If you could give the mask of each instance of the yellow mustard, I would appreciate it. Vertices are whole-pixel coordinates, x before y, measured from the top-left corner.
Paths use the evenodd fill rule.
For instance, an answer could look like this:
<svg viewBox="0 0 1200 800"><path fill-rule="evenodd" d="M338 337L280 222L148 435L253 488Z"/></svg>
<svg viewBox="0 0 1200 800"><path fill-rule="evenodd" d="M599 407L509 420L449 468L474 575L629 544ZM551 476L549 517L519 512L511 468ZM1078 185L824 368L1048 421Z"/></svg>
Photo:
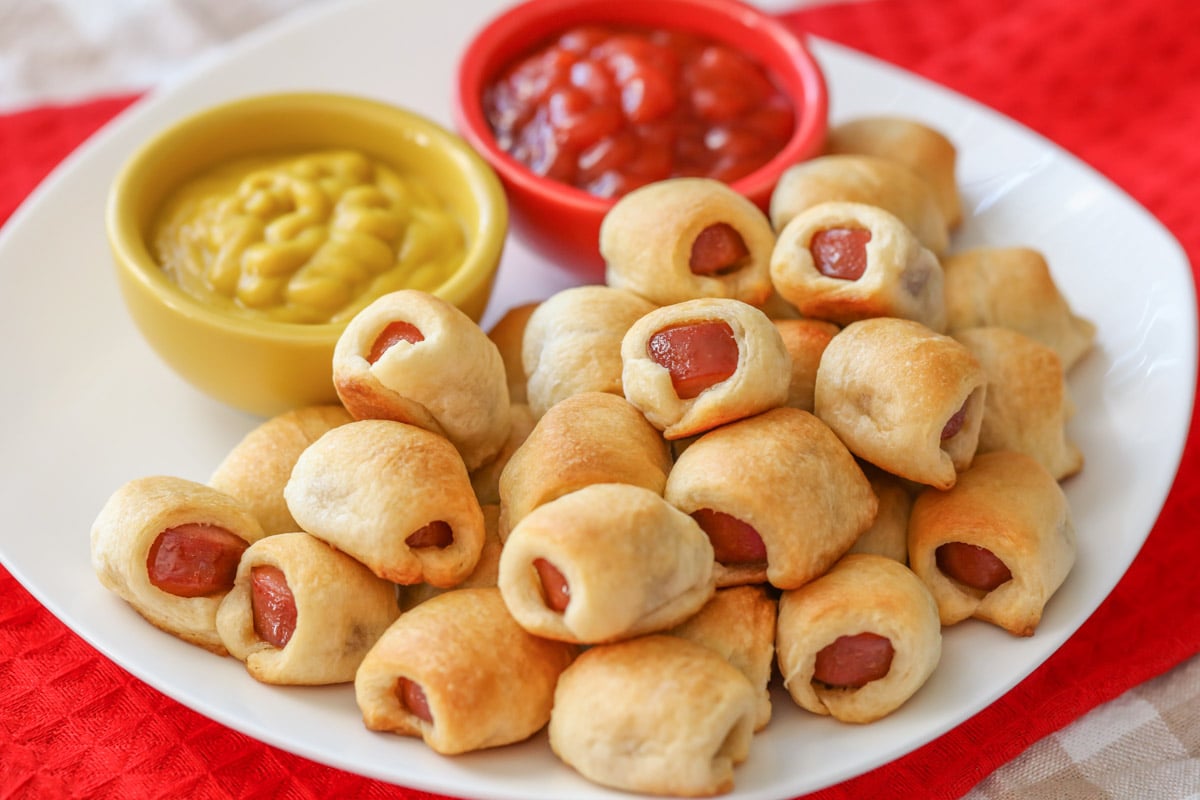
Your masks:
<svg viewBox="0 0 1200 800"><path fill-rule="evenodd" d="M223 164L185 184L167 200L154 231L155 253L166 274L194 298L241 315L300 323L323 323L347 320L380 295L402 288L432 291L449 278L467 247L461 222L426 183L415 177L406 177L358 152L337 150L289 156L246 158Z"/></svg>

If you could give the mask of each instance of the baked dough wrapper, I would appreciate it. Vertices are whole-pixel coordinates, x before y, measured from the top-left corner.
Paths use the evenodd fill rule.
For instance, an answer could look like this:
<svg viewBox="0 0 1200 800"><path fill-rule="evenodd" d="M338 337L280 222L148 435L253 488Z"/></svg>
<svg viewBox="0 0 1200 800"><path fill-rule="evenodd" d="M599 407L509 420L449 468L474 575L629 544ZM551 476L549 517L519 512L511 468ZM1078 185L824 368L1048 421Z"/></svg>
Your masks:
<svg viewBox="0 0 1200 800"><path fill-rule="evenodd" d="M728 514L753 527L763 541L767 554L766 564L714 565L718 587L768 581L780 589L796 588L824 573L874 520L878 504L865 475L848 449L828 427L808 411L784 407L717 428L696 440L678 458L668 477L664 498L688 516L704 508Z"/></svg>
<svg viewBox="0 0 1200 800"><path fill-rule="evenodd" d="M527 402L538 419L553 405L569 396L587 391L598 391L623 395L621 341L632 324L655 308L654 304L629 291L610 287L589 285L565 289L544 300L531 315L526 325L523 342L522 361L526 377Z"/></svg>
<svg viewBox="0 0 1200 800"><path fill-rule="evenodd" d="M809 207L793 217L781 231L771 258L771 276L780 295L807 317L831 321L840 325L871 317L898 317L917 321L937 332L944 332L946 319L942 268L936 255L919 241L899 218L883 209L862 203L826 202ZM870 239L865 245L866 268L859 278L852 280L827 276L818 269L811 248L813 236L830 229L860 229L870 232Z"/></svg>
<svg viewBox="0 0 1200 800"><path fill-rule="evenodd" d="M1031 456L1006 450L978 455L970 469L962 473L953 489L946 491L924 490L915 500L909 526L909 557L911 568L928 587L936 601L943 625L951 625L971 616L992 623L1017 636L1033 636L1045 606L1068 576L1076 558L1076 533L1066 496L1054 477ZM961 542L985 548L1006 564L1013 578L987 593L961 584L942 573L936 563L937 548L948 542Z"/></svg>
<svg viewBox="0 0 1200 800"><path fill-rule="evenodd" d="M960 331L954 337L970 348L984 368L988 385L977 453L1007 450L1023 452L1039 461L1057 481L1081 471L1084 459L1081 450L1066 437L1066 424L1075 411L1059 355L1050 347L1014 330L998 327L983 327Z"/></svg>
<svg viewBox="0 0 1200 800"><path fill-rule="evenodd" d="M124 600L152 625L183 640L220 655L228 654L216 628L217 610L225 594L187 598L165 592L151 583L147 563L149 552L159 534L168 529L187 524L211 525L228 531L250 544L263 537L264 533L256 517L238 500L203 484L172 476L150 476L129 481L110 496L94 521L90 533L91 563L101 584Z"/></svg>
<svg viewBox="0 0 1200 800"><path fill-rule="evenodd" d="M814 397L815 412L857 456L903 478L944 489L954 485L957 472L969 467L977 446L986 392L986 381L982 366L968 348L948 336L936 333L916 322L892 318L875 318L852 323L835 336L825 350L817 374ZM965 407L963 425L957 434L942 441L941 435L950 418Z"/></svg>
<svg viewBox="0 0 1200 800"><path fill-rule="evenodd" d="M522 357L523 341L528 320L539 304L535 301L512 307L494 324L487 334L496 346L504 364L509 391L510 402L514 404L527 404L526 377Z"/></svg>
<svg viewBox="0 0 1200 800"><path fill-rule="evenodd" d="M814 393L816 373L825 348L840 328L834 324L826 321L811 319L772 319L791 357L792 368L786 405L812 412L814 407Z"/></svg>
<svg viewBox="0 0 1200 800"><path fill-rule="evenodd" d="M509 435L500 451L493 460L470 473L471 485L481 505L495 505L501 503L500 486L500 479L508 463L533 430L537 421L528 405L521 402L511 404Z"/></svg>
<svg viewBox="0 0 1200 800"><path fill-rule="evenodd" d="M785 592L780 597L776 646L785 688L798 705L814 713L831 716L843 722L864 723L880 719L903 705L923 686L940 661L942 638L938 609L928 589L907 567L887 557L870 554L848 554L826 574L799 589ZM857 688L829 687L813 679L817 654L843 636L850 636L868 632L889 639L894 651L888 673Z"/></svg>
<svg viewBox="0 0 1200 800"><path fill-rule="evenodd" d="M621 197L602 220L598 246L606 264L605 278L607 285L632 291L657 305L667 305L703 297L736 299L760 307L773 291L767 268L776 237L767 216L752 202L719 180L695 177L670 179L648 184ZM710 226L724 223L737 231L748 252L731 270L713 275L694 274L689 263L696 238Z"/></svg>
<svg viewBox="0 0 1200 800"><path fill-rule="evenodd" d="M299 527L287 507L283 491L296 461L305 448L330 429L351 421L353 417L340 405L317 405L290 410L265 421L250 431L227 455L208 480L209 485L238 499L258 518L266 535L297 531Z"/></svg>
<svg viewBox="0 0 1200 800"><path fill-rule="evenodd" d="M453 589L405 612L378 640L359 666L355 679L356 700L368 729L422 738L430 748L447 756L522 741L542 729L549 720L557 680L576 654L575 646L533 636L514 622L496 588ZM401 677L417 683L424 695L433 722L424 721L402 703L396 689Z"/></svg>
<svg viewBox="0 0 1200 800"><path fill-rule="evenodd" d="M648 489L624 484L593 484L539 506L522 519L510 533L501 552L498 584L508 608L519 624L537 636L582 644L609 642L670 628L694 614L713 596L714 588L712 544L696 522ZM570 600L563 612L554 611L547 605L534 563L543 558L560 572L569 587Z"/></svg>
<svg viewBox="0 0 1200 800"><path fill-rule="evenodd" d="M795 215L822 202L841 201L865 204L878 207L898 217L925 247L939 257L948 249L949 231L931 185L909 167L893 159L861 154L837 154L822 156L796 164L782 174L770 198L769 216L774 229L780 233Z"/></svg>
<svg viewBox="0 0 1200 800"><path fill-rule="evenodd" d="M625 395L668 440L684 438L784 404L787 400L791 374L791 358L779 332L769 318L755 307L736 300L722 299L697 299L662 307L645 315L630 327L621 344L622 374ZM723 321L731 328L738 350L738 366L728 378L707 388L694 398L682 399L675 393L670 371L651 358L647 349L650 339L661 330L685 324Z"/></svg>
<svg viewBox="0 0 1200 800"><path fill-rule="evenodd" d="M346 554L304 532L293 532L267 537L255 543L243 554L233 589L222 600L217 615L217 629L230 654L244 663L250 675L261 682L284 685L324 685L351 681L362 658L399 614L393 585L381 579ZM279 648L259 638L255 631L252 598L252 569L257 566L272 566L282 571L296 604L296 628L284 647Z"/></svg>
<svg viewBox="0 0 1200 800"><path fill-rule="evenodd" d="M415 290L398 290L378 298L352 317L335 346L333 357L333 379L336 391L348 411L357 419L387 419L408 423L447 437L458 450L470 471L491 460L503 446L509 431L509 390L504 364L498 349L473 320L455 306L431 294ZM418 329L425 340L416 343L400 342L391 346L372 364L367 359L377 339L391 322L408 322Z"/></svg>
<svg viewBox="0 0 1200 800"><path fill-rule="evenodd" d="M427 582L446 589L455 585L471 574L479 558L485 535L484 517L460 455L445 438L416 426L389 420L359 420L329 431L300 455L284 493L289 508L304 530L353 556L382 578L400 584ZM409 547L405 539L435 520L448 524L453 540L446 546Z"/></svg>
<svg viewBox="0 0 1200 800"><path fill-rule="evenodd" d="M497 587L500 555L503 544L498 534L499 505L484 505L482 508L485 520L485 541L479 558L472 573L453 588L445 589L426 583L407 585L396 585L397 602L402 610L406 611L431 598L449 591L471 588Z"/></svg>
<svg viewBox="0 0 1200 800"><path fill-rule="evenodd" d="M913 492L905 481L868 463L863 468L878 502L878 509L874 522L855 541L847 553L866 553L884 556L906 565L908 557L907 528L913 502Z"/></svg>
<svg viewBox="0 0 1200 800"><path fill-rule="evenodd" d="M614 788L660 795L709 796L730 791L734 785L733 768L747 759L755 721L756 691L744 675L711 648L674 636L650 635L619 643L597 646L581 654L559 679L549 726L549 744L556 755L590 781Z"/></svg>
<svg viewBox="0 0 1200 800"><path fill-rule="evenodd" d="M661 495L672 463L669 447L660 434L633 405L620 396L601 392L585 392L564 399L549 409L515 453L510 457L499 479L498 492L501 505L500 534L502 541L517 523L535 508L565 494L595 483L622 483L642 487Z"/></svg>

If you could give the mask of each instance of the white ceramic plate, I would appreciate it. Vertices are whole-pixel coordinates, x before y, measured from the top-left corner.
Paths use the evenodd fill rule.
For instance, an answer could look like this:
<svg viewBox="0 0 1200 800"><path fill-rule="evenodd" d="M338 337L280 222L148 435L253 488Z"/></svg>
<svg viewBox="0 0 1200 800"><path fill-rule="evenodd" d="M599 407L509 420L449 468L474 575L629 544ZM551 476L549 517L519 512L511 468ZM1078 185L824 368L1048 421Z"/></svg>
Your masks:
<svg viewBox="0 0 1200 800"><path fill-rule="evenodd" d="M168 474L204 481L221 458L258 421L199 395L159 362L128 321L114 285L102 225L104 194L120 163L145 137L189 111L243 94L282 89L340 90L375 96L414 108L448 124L454 63L470 32L461 20L481 21L499 8L500 0L423 4L370 0L325 6L243 41L173 86L135 106L68 160L15 215L0 237L0 508L0 556L8 569L60 619L124 668L193 709L273 745L350 771L417 788L460 796L527 800L626 796L588 784L552 758L543 735L525 744L451 759L438 756L418 741L365 731L349 687L281 689L257 684L234 659L219 659L160 632L99 586L89 565L88 532L98 509L119 485L137 476ZM906 753L958 724L999 697L1055 651L1110 592L1140 548L1174 479L1190 415L1195 373L1196 314L1188 263L1177 243L1141 207L1072 157L1005 118L934 85L830 43L812 43L827 72L835 120L868 113L896 112L922 119L946 132L961 148L960 176L970 217L955 244L1033 245L1044 252L1073 307L1099 324L1098 347L1070 376L1079 411L1069 429L1088 459L1084 471L1066 485L1082 542L1078 562L1031 639L1015 639L988 625L967 622L947 631L943 661L929 683L900 712L870 726L849 726L802 712L777 693L774 718L736 774L736 798L784 798L839 782ZM487 325L515 303L547 296L573 282L513 240L503 263Z"/></svg>

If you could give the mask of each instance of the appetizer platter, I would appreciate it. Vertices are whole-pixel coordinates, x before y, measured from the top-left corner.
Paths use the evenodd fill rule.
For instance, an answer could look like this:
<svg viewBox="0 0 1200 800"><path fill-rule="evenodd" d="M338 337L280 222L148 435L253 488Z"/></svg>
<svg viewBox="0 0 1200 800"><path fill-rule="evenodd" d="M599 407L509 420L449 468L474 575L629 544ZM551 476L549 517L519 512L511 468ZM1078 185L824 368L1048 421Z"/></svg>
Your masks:
<svg viewBox="0 0 1200 800"><path fill-rule="evenodd" d="M526 742L447 758L414 739L367 731L350 686L268 687L249 678L238 659L221 659L154 629L97 581L88 554L88 533L97 512L119 486L140 475L172 475L202 482L259 419L207 398L175 376L143 342L121 305L111 273L103 226L105 196L123 160L147 137L192 111L246 94L285 90L338 91L374 97L418 111L449 126L456 60L472 32L461 20L485 20L506 4L488 0L420 10L382 0L358 0L298 16L247 40L135 106L71 157L15 215L0 237L0 331L13 346L5 357L8 380L0 391L5 447L0 492L11 519L0 539L2 563L52 612L116 663L192 709L276 746L352 772L434 792L474 798L593 798L627 796L586 781L552 756L543 731ZM916 118L943 132L956 144L964 220L949 245L951 253L977 246L1038 248L1072 307L1096 325L1095 344L1069 373L1076 410L1067 428L1084 457L1084 468L1063 481L1079 540L1077 560L1031 636L1018 637L974 619L946 629L938 668L902 709L864 726L804 712L776 685L771 719L736 772L735 798L786 798L836 783L896 758L950 729L993 701L1049 657L1100 604L1137 554L1171 485L1187 430L1195 378L1196 311L1186 258L1172 237L1133 201L1067 153L992 111L927 82L828 42L809 42L829 84L831 122L882 113ZM547 298L581 281L540 256L510 235L482 325L486 330L514 306ZM48 324L46 310L71 324Z"/></svg>

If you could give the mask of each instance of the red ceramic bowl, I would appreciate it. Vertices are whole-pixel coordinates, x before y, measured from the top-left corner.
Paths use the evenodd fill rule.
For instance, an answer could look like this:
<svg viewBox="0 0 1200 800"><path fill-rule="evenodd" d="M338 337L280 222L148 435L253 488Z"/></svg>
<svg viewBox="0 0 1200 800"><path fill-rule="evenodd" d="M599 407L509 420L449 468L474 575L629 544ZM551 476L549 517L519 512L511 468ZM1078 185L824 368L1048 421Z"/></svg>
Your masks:
<svg viewBox="0 0 1200 800"><path fill-rule="evenodd" d="M496 169L507 191L514 229L542 256L590 280L603 279L603 265L598 246L600 224L615 200L601 198L555 180L538 175L499 147L484 114L482 100L486 86L509 64L562 31L581 23L620 24L685 31L720 41L753 58L769 71L791 100L796 114L792 138L774 158L757 170L730 184L765 210L780 173L793 164L820 154L827 129L828 96L822 71L807 49L783 24L761 10L735 0L527 0L507 10L485 25L468 45L460 60L453 109L458 132Z"/></svg>

